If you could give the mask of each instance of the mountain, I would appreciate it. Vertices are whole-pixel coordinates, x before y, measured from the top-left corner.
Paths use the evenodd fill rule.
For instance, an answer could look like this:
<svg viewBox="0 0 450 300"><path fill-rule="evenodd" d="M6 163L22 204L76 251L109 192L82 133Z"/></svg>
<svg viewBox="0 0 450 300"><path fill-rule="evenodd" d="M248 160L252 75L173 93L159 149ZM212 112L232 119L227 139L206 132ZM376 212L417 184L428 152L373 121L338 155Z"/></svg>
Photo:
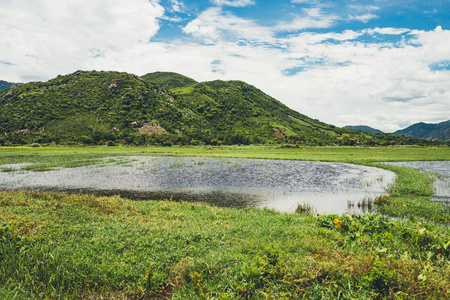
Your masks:
<svg viewBox="0 0 450 300"><path fill-rule="evenodd" d="M208 144L206 145L281 143L311 145L347 145L362 144L367 145L390 144L420 144L432 142L395 135L381 134L374 134L335 127L311 118L289 108L255 87L241 81L221 81L199 82L179 74L167 72L157 72L140 76L117 72L78 71L74 73L57 77L46 82L33 82L20 85L0 93L0 145L11 145L37 143L72 144L123 144L142 145L146 144L167 145L175 144L186 145Z"/></svg>
<svg viewBox="0 0 450 300"><path fill-rule="evenodd" d="M355 126L346 126L342 128L348 129L359 130L370 133L383 133L383 132L377 129L375 129L371 127L363 125L359 125Z"/></svg>
<svg viewBox="0 0 450 300"><path fill-rule="evenodd" d="M450 120L446 121L436 124L432 124L420 122L412 125L404 129L395 132L395 134L404 135L409 137L413 137L425 139L430 140L450 140Z"/></svg>
<svg viewBox="0 0 450 300"><path fill-rule="evenodd" d="M12 87L19 85L21 83L13 83L1 80L0 81L0 92L1 92Z"/></svg>

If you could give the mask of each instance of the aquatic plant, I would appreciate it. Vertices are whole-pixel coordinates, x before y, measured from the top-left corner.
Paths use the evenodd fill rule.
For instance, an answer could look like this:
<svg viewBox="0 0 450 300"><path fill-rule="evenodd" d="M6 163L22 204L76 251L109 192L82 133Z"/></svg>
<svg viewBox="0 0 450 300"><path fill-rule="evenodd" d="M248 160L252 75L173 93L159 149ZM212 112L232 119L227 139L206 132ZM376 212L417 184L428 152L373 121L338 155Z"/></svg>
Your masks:
<svg viewBox="0 0 450 300"><path fill-rule="evenodd" d="M385 205L389 203L389 195L383 195L376 197L374 201L372 202L376 205Z"/></svg>
<svg viewBox="0 0 450 300"><path fill-rule="evenodd" d="M370 198L365 197L360 201L357 202L356 206L364 211L373 212L372 210L373 208L373 200Z"/></svg>
<svg viewBox="0 0 450 300"><path fill-rule="evenodd" d="M12 167L2 167L4 168L0 168L0 172L13 172L17 171L17 169Z"/></svg>
<svg viewBox="0 0 450 300"><path fill-rule="evenodd" d="M179 168L185 165L186 163L182 161L181 162L173 164L168 167L172 168Z"/></svg>
<svg viewBox="0 0 450 300"><path fill-rule="evenodd" d="M315 209L310 203L306 203L307 202L303 203L299 203L296 208L295 213L304 214L313 214L315 213Z"/></svg>

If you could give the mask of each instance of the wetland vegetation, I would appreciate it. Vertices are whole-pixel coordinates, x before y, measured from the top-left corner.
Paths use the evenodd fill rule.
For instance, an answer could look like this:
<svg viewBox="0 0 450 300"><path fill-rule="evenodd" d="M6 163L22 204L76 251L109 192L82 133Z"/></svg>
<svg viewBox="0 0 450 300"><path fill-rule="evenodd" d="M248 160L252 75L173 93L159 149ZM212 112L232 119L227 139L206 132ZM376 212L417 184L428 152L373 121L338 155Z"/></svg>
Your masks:
<svg viewBox="0 0 450 300"><path fill-rule="evenodd" d="M374 198L386 193L386 187L393 182L395 176L393 172L377 168L341 163L308 161L222 158L133 156L120 156L104 160L92 166L79 166L75 168L56 168L50 171L48 166L36 164L11 164L4 166L7 172L0 172L0 189L9 190L21 190L25 189L47 191L79 192L100 195L117 195L134 200L160 200L167 199L202 202L227 207L231 206L240 207L247 206L272 208L284 212L294 212L299 202L312 204L317 212L336 213L344 213L349 210L348 201L358 202L366 198Z"/></svg>
<svg viewBox="0 0 450 300"><path fill-rule="evenodd" d="M196 203L163 201L131 201L117 197L97 197L90 195L29 191L0 191L0 297L7 299L148 299L157 298L194 299L447 299L450 295L450 213L448 207L430 201L433 194L432 179L428 174L404 167L378 164L385 161L448 160L450 151L444 147L429 148L417 147L349 148L341 147L317 148L271 148L267 147L165 148L98 147L94 148L0 148L0 167L20 163L32 163L43 168L72 167L86 164L127 163L110 157L132 155L193 156L312 160L343 162L382 167L397 173L396 183L389 188L389 196L380 196L374 203L381 215L312 215L307 207L294 214L286 214L267 209L243 208L224 208Z"/></svg>

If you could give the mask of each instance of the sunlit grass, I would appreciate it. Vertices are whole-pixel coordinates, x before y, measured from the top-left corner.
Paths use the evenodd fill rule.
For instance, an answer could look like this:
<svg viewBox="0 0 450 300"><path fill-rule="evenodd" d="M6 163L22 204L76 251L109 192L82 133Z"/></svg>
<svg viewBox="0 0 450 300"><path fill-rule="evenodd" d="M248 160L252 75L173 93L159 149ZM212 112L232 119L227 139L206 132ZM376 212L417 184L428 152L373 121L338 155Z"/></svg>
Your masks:
<svg viewBox="0 0 450 300"><path fill-rule="evenodd" d="M450 160L450 147L319 147L297 148L285 148L261 146L229 147L121 147L88 147L58 148L10 148L4 147L0 149L0 165L23 163L47 163L64 164L75 161L88 161L107 157L136 155L165 156L192 156L228 158L254 158L277 159L286 159L359 163L365 163L391 161L445 160Z"/></svg>
<svg viewBox="0 0 450 300"><path fill-rule="evenodd" d="M364 298L369 299L402 295L406 298L427 299L449 297L450 279L448 268L450 233L449 228L408 221L392 221L377 217L360 217L356 218L333 216L316 217L306 214L283 214L270 210L223 208L194 203L155 201L129 201L116 197L30 192L0 192L1 218L7 224L15 220L15 226L0 244L0 299L18 294L17 299L30 298L127 299L157 296L168 296L175 299L292 299L305 297L309 299ZM16 244L15 237L34 239L28 244Z"/></svg>

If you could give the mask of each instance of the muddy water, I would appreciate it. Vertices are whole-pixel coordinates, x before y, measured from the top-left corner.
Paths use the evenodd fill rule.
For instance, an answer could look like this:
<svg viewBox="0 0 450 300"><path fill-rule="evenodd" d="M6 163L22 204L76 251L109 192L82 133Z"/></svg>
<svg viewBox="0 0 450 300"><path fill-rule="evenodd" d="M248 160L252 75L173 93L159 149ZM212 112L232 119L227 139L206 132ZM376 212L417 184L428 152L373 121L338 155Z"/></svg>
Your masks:
<svg viewBox="0 0 450 300"><path fill-rule="evenodd" d="M450 203L450 161L415 161L413 162L393 162L385 163L391 165L402 166L426 171L434 173L440 175L434 175L435 180L434 184L435 190L435 195L432 200L441 202Z"/></svg>
<svg viewBox="0 0 450 300"><path fill-rule="evenodd" d="M240 207L249 205L261 208L266 207L285 212L293 212L299 203L309 203L317 213L345 213L348 209L348 203L357 203L363 199L372 198L385 193L386 186L394 181L395 176L393 172L375 168L339 163L273 160L200 158L156 157L127 157L128 163L121 165L94 166L73 168L64 168L43 172L18 171L12 172L0 172L0 189L18 190L25 189L85 192L108 195L117 194L133 199L168 199L204 202L222 206L236 206ZM19 169L18 165L4 166Z"/></svg>

